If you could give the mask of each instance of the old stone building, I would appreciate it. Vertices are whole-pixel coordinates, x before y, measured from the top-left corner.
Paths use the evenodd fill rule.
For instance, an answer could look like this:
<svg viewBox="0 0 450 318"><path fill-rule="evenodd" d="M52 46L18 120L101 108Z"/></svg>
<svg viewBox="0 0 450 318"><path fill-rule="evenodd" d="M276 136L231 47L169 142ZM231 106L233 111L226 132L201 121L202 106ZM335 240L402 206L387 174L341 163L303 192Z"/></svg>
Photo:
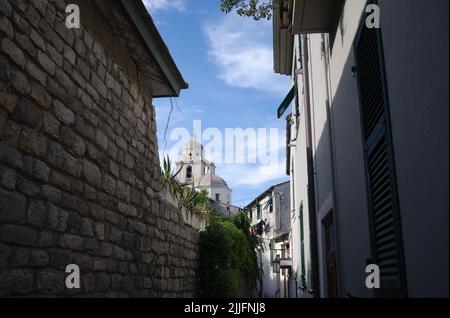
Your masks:
<svg viewBox="0 0 450 318"><path fill-rule="evenodd" d="M67 2L63 0L0 0L0 296L112 296L129 297L192 296L194 292L198 254L198 231L187 225L179 211L161 198L160 169L156 136L155 114L151 98L175 96L187 86L141 1L70 0L81 9L81 29L68 29L65 24ZM67 264L78 264L81 272L81 289L67 289L65 285Z"/></svg>
<svg viewBox="0 0 450 318"><path fill-rule="evenodd" d="M190 138L189 142L185 144L180 157L176 164L178 173L177 178L181 184L193 186L198 191L204 191L208 194L209 202L217 215L228 216L235 215L241 211L239 207L232 204L232 192L225 180L216 174L216 167L214 163L206 158L204 147L197 139L195 135Z"/></svg>
<svg viewBox="0 0 450 318"><path fill-rule="evenodd" d="M180 172L177 176L178 180L183 184L188 185L194 185L195 189L198 191L206 190L210 199L220 203L231 204L231 190L223 178L216 174L215 169L216 168L214 163L206 159L205 152L203 145L197 141L195 136L192 136L189 142L184 147L180 160L176 163L177 167L177 171L180 170Z"/></svg>

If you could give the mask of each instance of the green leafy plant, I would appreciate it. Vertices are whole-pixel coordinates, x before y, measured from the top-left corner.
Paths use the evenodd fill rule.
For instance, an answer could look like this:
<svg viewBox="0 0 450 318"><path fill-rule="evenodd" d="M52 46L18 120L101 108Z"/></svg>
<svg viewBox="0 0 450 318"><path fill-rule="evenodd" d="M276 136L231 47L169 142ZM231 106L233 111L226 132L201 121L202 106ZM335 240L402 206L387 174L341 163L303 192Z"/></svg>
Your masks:
<svg viewBox="0 0 450 318"><path fill-rule="evenodd" d="M215 212L213 207L212 206L209 201L208 194L207 190L204 189L199 192L197 192L198 194L194 200L195 202L194 210L198 213L202 214L208 217Z"/></svg>
<svg viewBox="0 0 450 318"><path fill-rule="evenodd" d="M249 261L247 268L249 269L247 273L248 277L256 280L262 273L258 264L257 251L261 251L264 252L265 248L263 239L259 236L252 233L251 228L251 222L246 213L240 213L232 217L232 221L234 225L242 231L245 235L249 247L253 254Z"/></svg>
<svg viewBox="0 0 450 318"><path fill-rule="evenodd" d="M205 231L201 233L200 240L200 297L223 297L227 298L242 297L251 297L256 287L256 283L261 273L257 262L256 247L260 242L253 240L250 230L250 223L244 214L241 213L233 217L227 217L211 216L209 224Z"/></svg>
<svg viewBox="0 0 450 318"><path fill-rule="evenodd" d="M234 10L236 10L236 13L241 16L252 17L256 20L265 19L270 20L272 16L273 0L221 0L220 5L220 10L226 13L229 13Z"/></svg>
<svg viewBox="0 0 450 318"><path fill-rule="evenodd" d="M197 193L192 183L192 186L183 186L181 190L180 203L181 204L190 210L192 210L195 206L195 200L198 195L198 191Z"/></svg>

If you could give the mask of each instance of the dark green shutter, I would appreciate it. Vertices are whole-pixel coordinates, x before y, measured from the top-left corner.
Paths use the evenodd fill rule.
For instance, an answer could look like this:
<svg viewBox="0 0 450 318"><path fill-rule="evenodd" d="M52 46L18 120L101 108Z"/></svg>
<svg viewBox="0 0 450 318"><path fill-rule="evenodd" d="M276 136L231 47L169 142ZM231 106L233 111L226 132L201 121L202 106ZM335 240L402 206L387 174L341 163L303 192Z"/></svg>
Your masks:
<svg viewBox="0 0 450 318"><path fill-rule="evenodd" d="M304 221L303 204L303 200L300 204L299 209L299 217L300 223L299 221L300 227L300 251L301 271L301 278L303 287L305 287L306 283L306 278L305 257L304 230Z"/></svg>
<svg viewBox="0 0 450 318"><path fill-rule="evenodd" d="M284 99L278 108L277 113L277 117L280 118L281 118L284 113L291 103L295 95L295 88L296 86L294 85Z"/></svg>
<svg viewBox="0 0 450 318"><path fill-rule="evenodd" d="M369 220L372 246L373 259L368 262L378 264L380 271L380 290L376 291L379 296L404 296L406 292L402 242L399 210L395 174L393 153L390 134L390 128L388 100L385 77L384 63L382 55L382 45L380 29L367 29L364 18L355 44L356 70L360 101L361 117L367 180L370 219Z"/></svg>

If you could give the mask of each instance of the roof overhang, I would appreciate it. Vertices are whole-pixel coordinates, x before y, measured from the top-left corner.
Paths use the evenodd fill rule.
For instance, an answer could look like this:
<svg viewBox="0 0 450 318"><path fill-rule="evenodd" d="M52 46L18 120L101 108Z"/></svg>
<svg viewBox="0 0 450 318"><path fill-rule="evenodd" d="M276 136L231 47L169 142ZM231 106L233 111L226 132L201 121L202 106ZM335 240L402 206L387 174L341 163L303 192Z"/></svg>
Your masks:
<svg viewBox="0 0 450 318"><path fill-rule="evenodd" d="M155 59L158 65L161 69L170 86L171 93L162 95L155 92L156 93L154 97L172 97L179 96L181 89L187 89L188 85L184 80L169 51L154 23L146 8L141 0L119 0L125 9L134 25L141 36L145 44Z"/></svg>
<svg viewBox="0 0 450 318"><path fill-rule="evenodd" d="M244 209L247 209L252 207L256 205L260 201L262 200L269 195L271 195L274 188L285 184L290 182L290 180L289 180L271 186L263 192L256 198L244 207Z"/></svg>
<svg viewBox="0 0 450 318"><path fill-rule="evenodd" d="M286 5L285 0L274 0L273 5L273 25L274 69L275 73L291 76L292 75L293 49L294 38L290 30L290 19L291 13L289 9L290 5Z"/></svg>
<svg viewBox="0 0 450 318"><path fill-rule="evenodd" d="M340 10L345 0L293 0L292 32L295 34L320 33L328 33L332 31L336 24L339 18L341 10Z"/></svg>

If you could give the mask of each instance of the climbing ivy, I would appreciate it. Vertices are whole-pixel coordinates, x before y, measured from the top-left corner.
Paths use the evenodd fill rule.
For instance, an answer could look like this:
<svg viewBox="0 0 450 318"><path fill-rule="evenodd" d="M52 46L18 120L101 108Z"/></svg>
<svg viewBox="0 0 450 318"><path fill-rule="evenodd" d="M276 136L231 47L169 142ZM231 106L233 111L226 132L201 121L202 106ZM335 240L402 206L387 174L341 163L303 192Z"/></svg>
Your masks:
<svg viewBox="0 0 450 318"><path fill-rule="evenodd" d="M200 268L199 297L225 298L246 297L252 296L255 290L257 280L260 276L260 269L258 265L256 251L262 244L256 236L252 236L250 230L250 224L245 214L241 213L233 217L224 217L214 216L210 217L209 224L206 229L200 236Z"/></svg>

